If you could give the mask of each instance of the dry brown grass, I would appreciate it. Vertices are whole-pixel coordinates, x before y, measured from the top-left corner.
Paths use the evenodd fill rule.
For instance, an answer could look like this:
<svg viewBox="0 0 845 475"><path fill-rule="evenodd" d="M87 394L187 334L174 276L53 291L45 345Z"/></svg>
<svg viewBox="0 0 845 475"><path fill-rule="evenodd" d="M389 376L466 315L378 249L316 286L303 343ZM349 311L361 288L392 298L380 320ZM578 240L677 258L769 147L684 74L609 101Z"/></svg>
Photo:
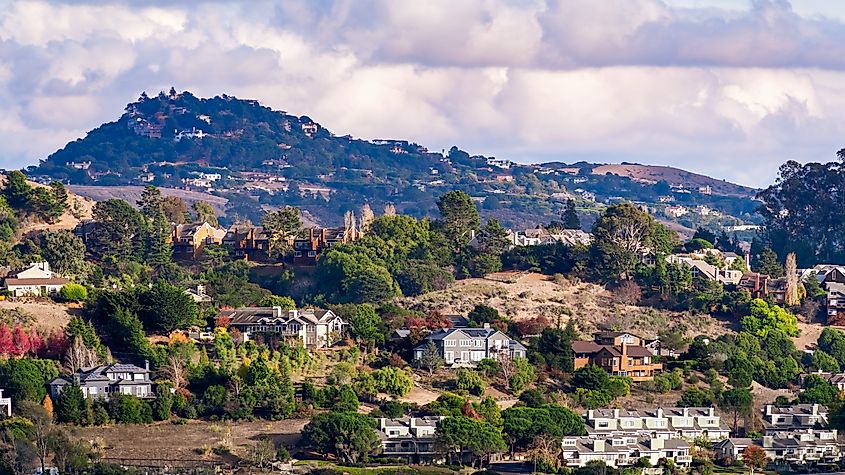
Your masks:
<svg viewBox="0 0 845 475"><path fill-rule="evenodd" d="M661 329L686 327L688 336L704 334L714 337L730 331L726 324L706 315L695 315L615 303L608 291L600 286L559 276L551 277L534 273L507 272L492 275L482 279L467 279L459 281L445 290L434 292L411 298L401 299L404 305L420 310L437 309L445 313L468 314L478 303L494 307L503 315L515 321L541 316L547 317L555 324L565 325L569 319L574 319L580 331L586 335L599 329L622 329L639 333L644 337L654 337Z"/></svg>

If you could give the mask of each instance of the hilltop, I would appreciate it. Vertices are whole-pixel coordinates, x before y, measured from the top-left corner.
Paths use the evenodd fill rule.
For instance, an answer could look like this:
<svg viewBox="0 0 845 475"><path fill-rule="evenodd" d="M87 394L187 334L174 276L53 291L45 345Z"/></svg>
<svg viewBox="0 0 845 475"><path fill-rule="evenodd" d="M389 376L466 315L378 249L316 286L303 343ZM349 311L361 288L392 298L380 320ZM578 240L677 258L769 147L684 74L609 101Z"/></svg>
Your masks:
<svg viewBox="0 0 845 475"><path fill-rule="evenodd" d="M719 210L717 217L690 214L677 223L690 229L702 224L740 224L754 217L753 189L673 168L638 165L598 165L581 162L570 165L560 162L530 165L517 164L507 160L471 154L453 146L446 154L429 152L424 146L402 139L365 140L336 135L308 116L273 110L255 101L226 95L204 98L173 90L153 96L142 95L128 106L116 121L105 123L42 160L27 172L43 180L57 179L73 185L98 187L94 189L76 188L81 193L101 199L126 194L126 190L104 188L148 185L214 194L230 220L244 218L258 221L262 209L292 204L306 210L324 225L338 224L344 212L367 203L377 212L389 203L399 212L419 217L435 214L437 197L452 189L464 190L475 199L484 215L499 218L506 226L531 227L558 219L567 200L575 200L585 228L606 203L627 200L653 207L658 213L667 205L667 195L679 205Z"/></svg>

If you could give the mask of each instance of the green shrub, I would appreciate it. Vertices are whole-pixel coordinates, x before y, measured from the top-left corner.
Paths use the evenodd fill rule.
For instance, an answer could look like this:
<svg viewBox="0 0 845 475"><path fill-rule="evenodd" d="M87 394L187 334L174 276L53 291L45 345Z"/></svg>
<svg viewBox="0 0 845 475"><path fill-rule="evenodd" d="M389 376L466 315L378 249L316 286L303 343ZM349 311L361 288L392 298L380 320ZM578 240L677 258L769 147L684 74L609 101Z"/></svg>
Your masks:
<svg viewBox="0 0 845 475"><path fill-rule="evenodd" d="M88 296L87 288L79 284L73 283L72 282L63 286L60 291L59 294L60 299L67 302L83 302L87 300Z"/></svg>

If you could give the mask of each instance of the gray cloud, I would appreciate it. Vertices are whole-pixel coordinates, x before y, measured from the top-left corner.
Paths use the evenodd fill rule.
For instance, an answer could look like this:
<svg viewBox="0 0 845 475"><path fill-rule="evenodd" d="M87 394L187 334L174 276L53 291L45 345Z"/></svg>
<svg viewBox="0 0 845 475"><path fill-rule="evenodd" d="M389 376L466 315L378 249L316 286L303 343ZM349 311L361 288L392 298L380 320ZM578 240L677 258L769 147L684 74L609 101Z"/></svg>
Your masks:
<svg viewBox="0 0 845 475"><path fill-rule="evenodd" d="M629 160L676 165L756 185L768 182L784 159L824 160L833 155L845 130L844 26L835 20L797 15L785 1L757 0L745 11L673 8L657 0L506 1L502 0L401 2L369 0L257 2L200 1L160 2L19 1L0 13L0 167L21 166L38 160L104 121L112 120L143 90L153 92L175 86L207 97L224 93L259 99L272 107L312 116L334 131L369 138L389 136L410 138L437 150L456 144L474 152L526 160Z"/></svg>

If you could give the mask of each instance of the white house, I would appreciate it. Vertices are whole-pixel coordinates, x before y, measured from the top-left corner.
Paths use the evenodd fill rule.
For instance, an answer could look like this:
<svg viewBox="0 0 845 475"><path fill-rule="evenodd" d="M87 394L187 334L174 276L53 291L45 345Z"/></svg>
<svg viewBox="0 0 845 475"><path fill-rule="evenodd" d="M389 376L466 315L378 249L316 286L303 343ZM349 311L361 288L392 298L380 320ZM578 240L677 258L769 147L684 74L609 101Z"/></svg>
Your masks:
<svg viewBox="0 0 845 475"><path fill-rule="evenodd" d="M5 287L13 297L34 296L50 296L57 295L62 288L70 281L70 280L51 271L48 262L31 263L26 269L16 273L12 273L4 279Z"/></svg>
<svg viewBox="0 0 845 475"><path fill-rule="evenodd" d="M327 348L342 338L344 321L330 310L301 309L285 310L280 307L246 307L221 312L221 316L231 317L231 327L235 328L242 332L244 339L248 340L256 335L275 336L296 340L309 349Z"/></svg>
<svg viewBox="0 0 845 475"><path fill-rule="evenodd" d="M729 429L723 422L717 410L712 407L658 407L653 409L630 410L624 409L599 409L586 411L585 420L588 436L595 437L633 436L666 439L675 439L680 438L690 440L701 438L712 440L719 440L729 437Z"/></svg>
<svg viewBox="0 0 845 475"><path fill-rule="evenodd" d="M648 459L652 465L657 465L661 459L671 460L677 465L683 467L690 467L692 460L689 441L681 439L667 439L630 436L618 436L606 438L570 437L562 438L562 457L565 464L570 467L583 467L594 461L601 461L610 467L622 467L634 465L643 458Z"/></svg>

